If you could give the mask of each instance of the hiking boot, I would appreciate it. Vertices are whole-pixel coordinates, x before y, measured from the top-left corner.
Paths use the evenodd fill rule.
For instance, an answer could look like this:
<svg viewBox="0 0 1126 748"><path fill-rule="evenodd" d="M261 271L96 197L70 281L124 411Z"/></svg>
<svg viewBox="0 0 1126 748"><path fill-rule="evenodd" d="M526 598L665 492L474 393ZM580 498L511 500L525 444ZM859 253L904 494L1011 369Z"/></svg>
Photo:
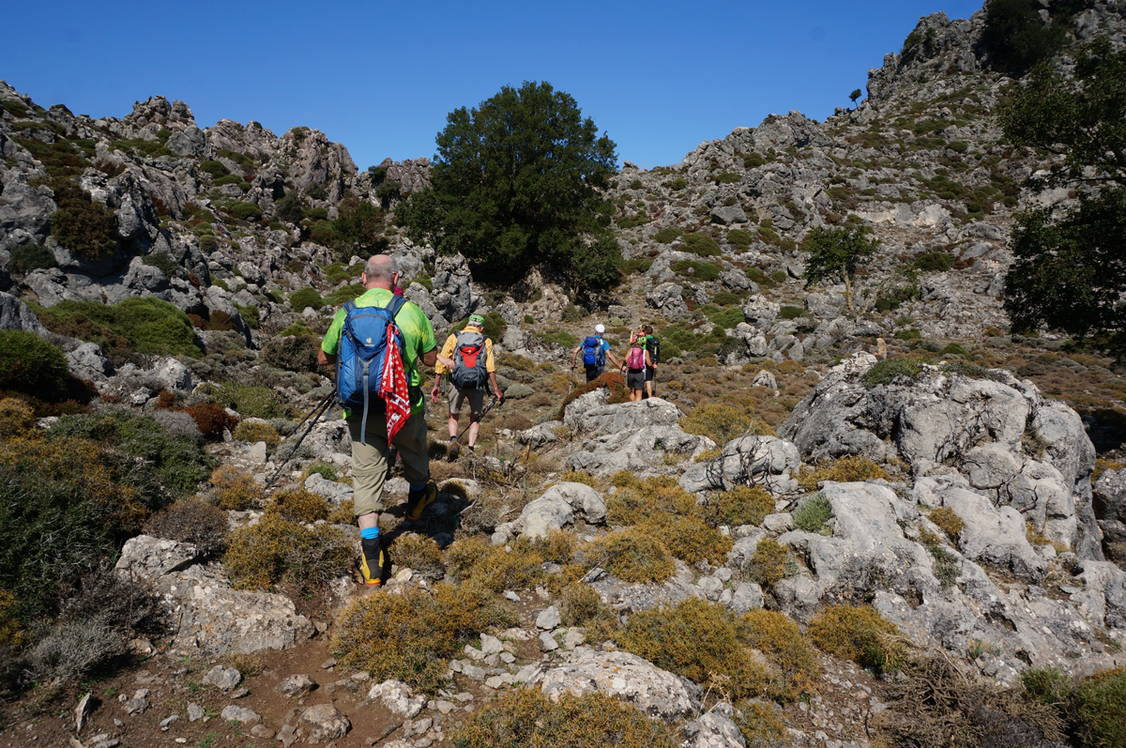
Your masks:
<svg viewBox="0 0 1126 748"><path fill-rule="evenodd" d="M361 576L364 584L368 586L379 586L382 580L386 558L382 548L381 538L361 538L362 551L360 563Z"/></svg>
<svg viewBox="0 0 1126 748"><path fill-rule="evenodd" d="M447 459L451 462L456 461L460 453L460 445L456 442L454 442L449 445L447 452Z"/></svg>
<svg viewBox="0 0 1126 748"><path fill-rule="evenodd" d="M407 508L404 516L407 521L416 521L421 518L425 510L436 498L438 493L436 484L432 481L428 481L424 489L417 491L412 490L408 494Z"/></svg>

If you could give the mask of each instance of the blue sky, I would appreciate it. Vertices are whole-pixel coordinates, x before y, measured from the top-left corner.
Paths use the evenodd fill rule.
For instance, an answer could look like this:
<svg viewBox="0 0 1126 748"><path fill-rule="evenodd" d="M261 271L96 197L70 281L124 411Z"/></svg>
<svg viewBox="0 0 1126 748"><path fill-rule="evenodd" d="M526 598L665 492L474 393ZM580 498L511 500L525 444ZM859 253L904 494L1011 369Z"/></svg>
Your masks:
<svg viewBox="0 0 1126 748"><path fill-rule="evenodd" d="M134 102L156 94L188 102L202 127L223 118L258 121L278 134L296 125L315 127L348 147L360 169L383 160L434 155L434 138L452 108L476 105L504 86L542 79L574 96L585 113L618 144L618 157L647 167L675 163L702 141L722 137L736 127L757 125L766 114L796 109L820 120L848 102L848 92L865 86L867 69L880 66L883 54L897 50L920 16L942 10L955 19L969 16L982 3L957 0L884 0L792 3L720 0L627 2L575 0L568 2L338 2L171 2L125 0L111 3L41 1L7 4L0 52L0 77L44 106L60 103L90 116L125 116Z"/></svg>

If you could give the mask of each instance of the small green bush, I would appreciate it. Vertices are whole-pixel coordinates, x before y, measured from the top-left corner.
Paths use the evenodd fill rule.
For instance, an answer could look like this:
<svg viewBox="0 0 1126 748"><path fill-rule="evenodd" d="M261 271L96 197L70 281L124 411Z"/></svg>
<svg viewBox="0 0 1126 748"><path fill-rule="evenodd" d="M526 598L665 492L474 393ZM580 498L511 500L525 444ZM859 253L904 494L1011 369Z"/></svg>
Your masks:
<svg viewBox="0 0 1126 748"><path fill-rule="evenodd" d="M117 222L114 212L102 203L96 202L75 182L64 180L55 180L50 184L58 209L50 216L51 234L61 245L80 257L95 259L112 253L118 248L120 240L117 230Z"/></svg>
<svg viewBox="0 0 1126 748"><path fill-rule="evenodd" d="M920 340L922 336L919 330L912 328L896 330L893 337L899 340Z"/></svg>
<svg viewBox="0 0 1126 748"><path fill-rule="evenodd" d="M110 306L90 301L67 300L41 311L37 309L41 322L49 329L58 333L105 345L118 354L140 353L144 354L198 357L202 355L202 351L188 315L170 303L151 297L131 297Z"/></svg>
<svg viewBox="0 0 1126 748"><path fill-rule="evenodd" d="M250 417L268 419L284 417L288 416L288 408L275 391L265 386L244 384L235 382L227 382L215 389L211 396L216 402L237 412L243 417Z"/></svg>
<svg viewBox="0 0 1126 748"><path fill-rule="evenodd" d="M245 221L255 221L262 217L262 211L261 207L254 203L242 201L232 201L221 205L221 209L234 219Z"/></svg>
<svg viewBox="0 0 1126 748"><path fill-rule="evenodd" d="M688 233L683 236L684 250L703 257L717 256L721 254L721 250L719 244L711 237L705 234L699 233Z"/></svg>
<svg viewBox="0 0 1126 748"><path fill-rule="evenodd" d="M700 281L713 281L717 279L722 271L721 267L713 263L701 260L697 260L685 259L671 263L670 268L675 272L681 275L687 276Z"/></svg>
<svg viewBox="0 0 1126 748"><path fill-rule="evenodd" d="M654 240L663 244L669 244L681 236L681 229L674 227L666 227L657 231L654 235Z"/></svg>
<svg viewBox="0 0 1126 748"><path fill-rule="evenodd" d="M680 744L671 727L648 717L640 709L610 696L594 693L577 696L565 691L557 701L551 700L538 689L522 689L503 693L496 701L488 703L473 714L465 724L455 730L451 736L454 743L461 748L520 748L557 746L571 748L673 748Z"/></svg>
<svg viewBox="0 0 1126 748"><path fill-rule="evenodd" d="M741 229L732 229L727 232L727 241L736 247L743 248L750 246L754 239L754 235L749 231Z"/></svg>
<svg viewBox="0 0 1126 748"><path fill-rule="evenodd" d="M955 263L955 259L950 253L938 250L931 250L917 256L911 263L911 267L922 272L941 272L951 270Z"/></svg>
<svg viewBox="0 0 1126 748"><path fill-rule="evenodd" d="M1120 667L1094 674L1076 687L1074 696L1076 730L1086 745L1109 748L1126 745L1126 703L1126 668Z"/></svg>
<svg viewBox="0 0 1126 748"><path fill-rule="evenodd" d="M307 307L315 309L320 309L325 303L319 292L312 288L305 288L294 292L290 297L290 305L293 311L300 313Z"/></svg>
<svg viewBox="0 0 1126 748"><path fill-rule="evenodd" d="M916 359L904 358L891 358L874 364L863 376L863 382L867 388L890 384L902 377L912 379L917 378L922 371L922 362Z"/></svg>
<svg viewBox="0 0 1126 748"><path fill-rule="evenodd" d="M1040 702L1054 706L1061 706L1066 705L1072 694L1072 685L1070 679L1055 667L1046 668L1031 668L1021 673L1020 680L1026 694Z"/></svg>
<svg viewBox="0 0 1126 748"><path fill-rule="evenodd" d="M823 494L817 493L803 501L792 516L794 526L805 531L815 533L821 533L827 530L827 522L833 515L831 503Z"/></svg>
<svg viewBox="0 0 1126 748"><path fill-rule="evenodd" d="M331 306L340 306L348 302L357 298L365 292L366 288L360 283L356 283L344 286L334 291L324 298L324 302Z"/></svg>
<svg viewBox="0 0 1126 748"><path fill-rule="evenodd" d="M497 603L494 594L473 585L453 586L439 582L431 591L409 586L397 595L381 591L353 600L339 617L331 646L341 664L351 669L367 671L378 681L394 678L428 692L435 692L443 680L447 660L472 639L490 627L511 623L511 618Z"/></svg>
<svg viewBox="0 0 1126 748"><path fill-rule="evenodd" d="M65 358L59 349L31 332L15 330L0 330L0 391L7 390L25 393L46 400L56 400L67 392L69 369Z"/></svg>
<svg viewBox="0 0 1126 748"><path fill-rule="evenodd" d="M779 318L786 320L792 320L804 315L805 311L803 307L788 305L780 306L779 313Z"/></svg>
<svg viewBox="0 0 1126 748"><path fill-rule="evenodd" d="M279 335L267 341L262 350L262 357L268 363L280 369L297 372L307 372L316 371L316 356L319 345L318 341L310 334L292 335Z"/></svg>
<svg viewBox="0 0 1126 748"><path fill-rule="evenodd" d="M57 263L51 252L36 242L28 241L13 248L10 252L10 258L8 266L8 270L13 273L22 275L30 272L35 269L55 267Z"/></svg>

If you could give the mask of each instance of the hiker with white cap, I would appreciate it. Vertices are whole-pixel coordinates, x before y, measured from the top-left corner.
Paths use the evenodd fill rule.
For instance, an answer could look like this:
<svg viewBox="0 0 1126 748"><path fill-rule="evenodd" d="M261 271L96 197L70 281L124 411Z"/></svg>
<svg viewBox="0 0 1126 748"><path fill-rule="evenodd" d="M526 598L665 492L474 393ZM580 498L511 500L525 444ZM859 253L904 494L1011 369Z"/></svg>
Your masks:
<svg viewBox="0 0 1126 748"><path fill-rule="evenodd" d="M602 374L605 367L607 357L616 369L621 364L611 351L609 342L604 339L605 326L600 323L594 326L594 334L584 339L580 345L573 349L571 363L572 368L576 365L578 354L582 353L587 382L592 381Z"/></svg>
<svg viewBox="0 0 1126 748"><path fill-rule="evenodd" d="M467 446L471 451L475 448L483 409L486 386L490 387L497 401L503 401L504 395L496 380L496 366L492 340L484 335L485 318L479 314L471 314L462 332L450 334L439 355L439 361L434 368L437 378L431 393L432 399L437 401L443 376L448 373L450 381L448 427L451 441L449 459L456 459L458 452L458 423L460 410L467 400L470 405L470 425L468 429ZM441 358L452 359L456 365L451 369L440 362Z"/></svg>

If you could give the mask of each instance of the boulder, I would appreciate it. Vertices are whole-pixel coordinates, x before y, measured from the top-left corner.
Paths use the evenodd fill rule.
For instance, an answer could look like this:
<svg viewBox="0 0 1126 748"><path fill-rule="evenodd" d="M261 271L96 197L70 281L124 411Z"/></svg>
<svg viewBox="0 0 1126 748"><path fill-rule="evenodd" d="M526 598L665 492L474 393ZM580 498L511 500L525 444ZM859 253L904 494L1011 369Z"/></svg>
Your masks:
<svg viewBox="0 0 1126 748"><path fill-rule="evenodd" d="M323 497L333 504L338 505L344 501L353 499L353 488L344 483L329 480L318 473L311 473L304 482L304 489Z"/></svg>
<svg viewBox="0 0 1126 748"><path fill-rule="evenodd" d="M575 482L563 482L548 489L544 494L525 505L519 517L512 522L497 527L497 531L509 536L521 535L531 539L544 539L552 531L568 526L578 517L590 524L602 524L606 516L606 506L600 494L588 485Z"/></svg>
<svg viewBox="0 0 1126 748"><path fill-rule="evenodd" d="M398 680L388 680L372 686L368 694L369 699L380 703L396 716L406 719L410 719L417 715L426 704L426 697L421 695L416 696L408 685Z"/></svg>
<svg viewBox="0 0 1126 748"><path fill-rule="evenodd" d="M681 476L679 482L684 489L693 492L708 490L725 490L735 485L746 484L760 484L777 491L791 490L795 485L789 474L801 465L797 447L790 442L772 436L748 436L735 439L725 444L719 456L708 461L691 465Z"/></svg>
<svg viewBox="0 0 1126 748"><path fill-rule="evenodd" d="M568 468L600 475L612 474L621 470L628 470L648 474L669 472L672 468L666 460L666 455L680 456L684 459L690 459L715 446L710 438L688 434L675 425L644 427L634 431L622 431L584 441L577 452L568 457L565 463Z"/></svg>
<svg viewBox="0 0 1126 748"><path fill-rule="evenodd" d="M687 738L681 745L681 748L731 748L742 747L747 744L734 720L734 710L731 704L724 701L716 704L706 713L684 725L682 729Z"/></svg>
<svg viewBox="0 0 1126 748"><path fill-rule="evenodd" d="M80 344L65 354L71 373L80 378L90 380L100 380L113 374L114 370L112 364L102 351L98 343L86 342Z"/></svg>
<svg viewBox="0 0 1126 748"><path fill-rule="evenodd" d="M0 291L0 329L29 331L41 335L47 332L30 308L22 301L13 295Z"/></svg>
<svg viewBox="0 0 1126 748"><path fill-rule="evenodd" d="M343 737L351 728L350 720L332 704L325 703L307 707L301 713L300 721L309 726L307 742L318 743L332 741Z"/></svg>
<svg viewBox="0 0 1126 748"><path fill-rule="evenodd" d="M683 414L675 405L658 397L653 397L639 401L604 405L597 407L573 407L578 400L568 405L564 412L564 423L582 435L604 435L635 430L651 426L676 426Z"/></svg>
<svg viewBox="0 0 1126 748"><path fill-rule="evenodd" d="M697 711L700 707L699 688L686 679L661 669L638 656L627 652L602 652L580 647L565 656L561 664L551 668L533 680L533 684L538 684L548 697L557 698L564 692L579 696L589 693L598 693L619 698L631 703L652 717L668 720L682 718Z"/></svg>

